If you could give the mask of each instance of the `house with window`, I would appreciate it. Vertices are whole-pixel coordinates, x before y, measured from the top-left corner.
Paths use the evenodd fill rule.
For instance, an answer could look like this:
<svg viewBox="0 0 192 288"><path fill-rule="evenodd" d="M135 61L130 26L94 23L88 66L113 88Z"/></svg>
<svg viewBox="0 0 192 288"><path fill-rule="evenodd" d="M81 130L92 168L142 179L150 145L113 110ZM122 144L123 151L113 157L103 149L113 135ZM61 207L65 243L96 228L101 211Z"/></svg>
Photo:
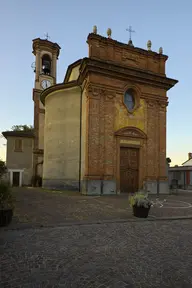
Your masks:
<svg viewBox="0 0 192 288"><path fill-rule="evenodd" d="M33 149L34 135L33 131L7 131L2 133L5 138L6 138L7 142L6 165L8 169L8 178L11 185L12 186L20 186L31 185L33 172Z"/></svg>
<svg viewBox="0 0 192 288"><path fill-rule="evenodd" d="M188 153L188 159L180 166L177 165L173 167L169 167L169 174L168 172L169 178L169 186L173 188L175 187L179 187L181 189L192 190L192 153Z"/></svg>

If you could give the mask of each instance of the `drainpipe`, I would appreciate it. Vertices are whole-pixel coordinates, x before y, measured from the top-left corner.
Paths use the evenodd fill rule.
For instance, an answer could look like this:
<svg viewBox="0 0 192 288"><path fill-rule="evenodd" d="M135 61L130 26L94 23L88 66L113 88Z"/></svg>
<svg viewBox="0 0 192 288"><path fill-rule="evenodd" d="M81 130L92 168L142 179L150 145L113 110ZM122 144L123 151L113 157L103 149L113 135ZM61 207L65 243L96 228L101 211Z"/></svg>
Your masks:
<svg viewBox="0 0 192 288"><path fill-rule="evenodd" d="M159 199L159 176L157 179L157 196Z"/></svg>
<svg viewBox="0 0 192 288"><path fill-rule="evenodd" d="M80 89L81 89L80 104L80 138L79 153L79 192L81 192L81 146L82 130L82 97L83 91L81 85L79 85Z"/></svg>
<svg viewBox="0 0 192 288"><path fill-rule="evenodd" d="M42 161L36 164L35 167L35 176L37 176L37 166L41 164L43 164L43 159Z"/></svg>
<svg viewBox="0 0 192 288"><path fill-rule="evenodd" d="M38 163L36 163L35 168L35 180L37 176L37 167L41 164L43 164L43 160ZM35 186L36 188L36 184L35 182Z"/></svg>

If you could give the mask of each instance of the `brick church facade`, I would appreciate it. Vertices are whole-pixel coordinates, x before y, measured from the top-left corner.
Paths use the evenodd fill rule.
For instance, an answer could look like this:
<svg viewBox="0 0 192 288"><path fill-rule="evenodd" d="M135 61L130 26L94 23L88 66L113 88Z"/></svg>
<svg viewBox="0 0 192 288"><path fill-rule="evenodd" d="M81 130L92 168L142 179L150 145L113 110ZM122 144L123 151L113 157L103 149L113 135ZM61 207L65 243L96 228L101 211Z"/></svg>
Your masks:
<svg viewBox="0 0 192 288"><path fill-rule="evenodd" d="M80 187L81 192L85 194L112 194L122 192L134 192L143 187L152 193L159 191L166 193L168 189L166 159L166 109L168 102L167 91L175 85L177 81L166 77L165 70L165 64L168 57L162 54L162 50L158 53L151 51L150 44L147 50L136 48L132 45L118 42L112 39L103 37L92 32L87 39L89 50L89 56L80 60L69 66L63 83L51 87L42 92L41 99L45 106L45 133L43 185L48 188L73 189ZM61 147L65 147L66 153L60 154ZM68 139L71 144L65 144ZM55 141L48 142L55 137ZM60 135L63 128L64 134ZM67 107L67 111L62 107Z"/></svg>
<svg viewBox="0 0 192 288"><path fill-rule="evenodd" d="M148 41L147 50L134 47L131 41L127 44L112 39L109 32L107 38L100 36L94 27L93 33L89 34L87 40L89 51L89 56L72 63L68 68L63 83L56 84L56 64L59 54L60 46L47 40L35 39L33 43L33 52L36 57L35 84L33 95L35 106L35 145L33 153L33 168L34 174L41 174L43 179L43 187L50 189L58 189L79 190L84 194L91 195L114 194L125 192L135 192L143 187L151 193L168 193L168 184L166 160L166 108L168 104L167 91L175 85L177 81L166 76L165 67L168 56L163 54L162 47L158 53L151 51L151 42ZM42 73L42 59L46 53L47 57L48 73Z"/></svg>

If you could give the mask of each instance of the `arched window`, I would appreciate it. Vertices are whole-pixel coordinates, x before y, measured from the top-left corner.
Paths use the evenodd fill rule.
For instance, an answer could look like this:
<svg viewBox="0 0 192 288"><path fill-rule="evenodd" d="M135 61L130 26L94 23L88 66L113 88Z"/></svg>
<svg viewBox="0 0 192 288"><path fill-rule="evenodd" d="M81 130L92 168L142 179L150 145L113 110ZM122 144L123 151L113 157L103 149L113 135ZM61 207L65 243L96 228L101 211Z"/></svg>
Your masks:
<svg viewBox="0 0 192 288"><path fill-rule="evenodd" d="M44 56L43 54L42 61L42 73L48 75L52 74L51 73L51 59L49 55L45 54Z"/></svg>
<svg viewBox="0 0 192 288"><path fill-rule="evenodd" d="M130 112L134 109L135 105L135 99L134 94L132 90L128 90L128 92L127 90L124 96L124 102L127 108Z"/></svg>

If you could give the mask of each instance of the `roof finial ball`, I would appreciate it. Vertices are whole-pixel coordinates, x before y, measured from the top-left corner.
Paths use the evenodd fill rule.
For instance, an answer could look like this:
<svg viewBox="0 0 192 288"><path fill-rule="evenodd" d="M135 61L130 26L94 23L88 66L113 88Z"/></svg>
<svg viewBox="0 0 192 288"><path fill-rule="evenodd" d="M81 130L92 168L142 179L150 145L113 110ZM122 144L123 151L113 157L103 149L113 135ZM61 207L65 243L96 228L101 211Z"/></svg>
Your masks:
<svg viewBox="0 0 192 288"><path fill-rule="evenodd" d="M151 40L148 40L147 45L148 52L149 51L151 51L152 44Z"/></svg>
<svg viewBox="0 0 192 288"><path fill-rule="evenodd" d="M111 28L108 28L107 30L107 34L108 38L111 38L112 32Z"/></svg>
<svg viewBox="0 0 192 288"><path fill-rule="evenodd" d="M163 54L163 48L161 46L159 49L159 54Z"/></svg>
<svg viewBox="0 0 192 288"><path fill-rule="evenodd" d="M97 26L95 24L93 27L93 33L96 34L97 34Z"/></svg>

